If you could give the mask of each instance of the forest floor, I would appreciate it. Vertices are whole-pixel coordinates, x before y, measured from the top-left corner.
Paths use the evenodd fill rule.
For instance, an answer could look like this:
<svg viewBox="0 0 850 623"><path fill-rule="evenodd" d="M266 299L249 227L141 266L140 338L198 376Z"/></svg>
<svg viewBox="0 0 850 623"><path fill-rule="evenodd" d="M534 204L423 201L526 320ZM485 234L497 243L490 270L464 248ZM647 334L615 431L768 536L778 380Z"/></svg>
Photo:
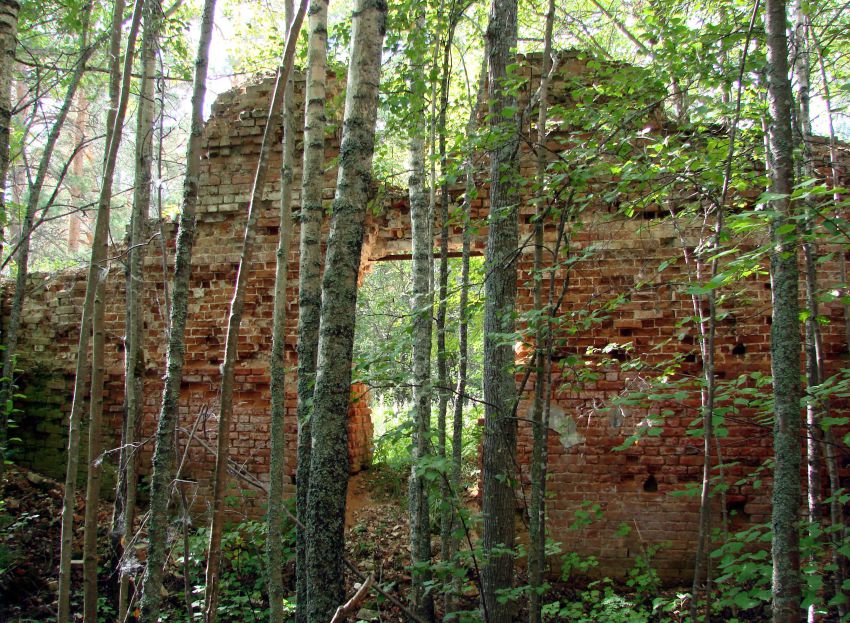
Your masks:
<svg viewBox="0 0 850 623"><path fill-rule="evenodd" d="M63 485L26 469L9 466L0 485L0 623L32 623L54 621L57 585ZM408 621L404 608L408 601L410 581L409 536L404 479L378 469L363 471L350 480L346 518L346 593L350 598L366 576L374 576L374 588L358 606L356 620L391 622ZM249 522L233 530L223 573L230 573L232 595L222 600L232 606L231 616L221 615L220 621L265 621L265 581L257 571L263 556L264 528L262 522ZM573 576L568 583L555 581L544 597L544 603L570 605L585 614L581 621L623 622L681 621L685 619L687 602L661 616L625 616L636 602L626 587L616 617L597 611L596 606L608 596L594 594L590 579ZM171 612L166 619L186 621L179 553L169 567L169 593L165 601ZM193 536L193 583L202 583L205 534ZM81 491L76 498L74 559L80 558L83 533L84 498ZM478 600L474 579L467 576L460 606L475 613ZM72 610L81 611L81 563L74 564ZM109 526L112 510L111 502L102 502L99 512L100 526ZM284 574L294 594L294 561L291 555ZM102 598L102 621L111 621L109 598ZM114 581L103 572L102 592L108 594ZM100 541L103 553L110 549L105 527ZM194 595L196 618L200 613L202 594ZM738 621L762 621L763 615L741 616ZM680 590L659 591L675 602ZM474 508L473 492L465 503ZM561 620L562 612L549 620ZM101 560L104 568L115 566ZM202 586L196 586L193 591L202 592ZM527 618L518 613L517 621ZM435 536L435 551L440 548ZM222 581L223 592L229 583Z"/></svg>
<svg viewBox="0 0 850 623"><path fill-rule="evenodd" d="M55 615L63 491L64 485L26 469L11 465L6 469L0 488L0 623L52 621ZM346 558L363 576L374 575L374 583L385 595L373 591L360 605L360 620L406 621L403 610L393 599L405 604L410 578L408 548L409 534L405 506L397 491L389 494L378 472L367 471L354 476L350 482L346 518L347 539ZM84 491L77 494L75 517L75 562L83 545ZM100 526L109 526L112 510L111 502L103 501L99 513ZM346 574L348 594L352 594L363 579L349 569ZM81 583L81 565L74 564L75 584ZM289 562L287 575L294 585L294 562ZM101 535L101 550L108 550L108 536ZM75 593L72 598L75 608L82 595ZM174 586L179 588L180 584L175 572Z"/></svg>

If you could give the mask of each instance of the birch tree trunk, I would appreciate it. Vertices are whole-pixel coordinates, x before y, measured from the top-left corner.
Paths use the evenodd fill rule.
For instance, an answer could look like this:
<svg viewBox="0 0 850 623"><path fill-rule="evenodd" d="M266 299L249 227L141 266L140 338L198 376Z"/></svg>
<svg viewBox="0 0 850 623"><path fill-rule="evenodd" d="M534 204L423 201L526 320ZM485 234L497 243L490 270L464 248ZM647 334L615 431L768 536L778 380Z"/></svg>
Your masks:
<svg viewBox="0 0 850 623"><path fill-rule="evenodd" d="M7 220L5 189L10 156L10 130L12 114L11 89L12 85L11 77L15 59L17 27L20 4L15 0L0 0L0 257L2 257L5 224ZM2 477L4 466L3 467L5 437L1 437L0 442L0 477Z"/></svg>
<svg viewBox="0 0 850 623"><path fill-rule="evenodd" d="M97 548L98 514L102 466L102 422L104 398L105 360L105 295L104 286L109 269L108 250L113 181L116 167L124 120L129 100L135 44L140 26L145 0L136 0L126 47L123 70L121 70L119 56L113 57L113 62L118 65L118 73L112 73L111 77L120 76L122 80L117 109L112 117L112 125L107 137L107 148L104 158L104 168L92 247L91 262L96 272L90 272L87 290L93 289L91 383L89 402L90 411L88 437L88 459L83 560L84 588L84 621L97 621L97 578L98 556ZM123 4L120 11L115 11L113 25L120 35L123 12ZM82 353L78 353L78 358L86 356Z"/></svg>
<svg viewBox="0 0 850 623"><path fill-rule="evenodd" d="M343 599L344 510L349 471L347 448L347 414L349 402L357 284L364 231L365 212L371 193L371 178L383 38L385 32L387 5L383 0L358 0L353 16L351 61L349 67L339 168L322 290L322 304L312 420L312 448L307 517L307 590L308 622L324 623L330 619Z"/></svg>
<svg viewBox="0 0 850 623"><path fill-rule="evenodd" d="M309 11L308 59L305 98L305 119L300 222L298 351L298 397L297 401L298 437L296 479L296 508L298 523L296 530L296 623L307 623L306 527L311 454L311 408L315 379L321 304L321 280L322 262L321 233L323 217L322 193L324 184L324 167L327 34L328 0L312 0Z"/></svg>
<svg viewBox="0 0 850 623"><path fill-rule="evenodd" d="M256 224L263 196L268 170L267 160L272 148L272 140L292 69L298 35L307 5L307 0L302 0L287 33L284 54L273 91L263 136L248 209L238 271L229 313L222 373L216 459L213 483L212 517L207 557L205 607L206 623L215 623L217 616L219 574L224 513L224 495L227 478L227 465L229 456L230 426L233 410L233 387L235 375L235 367L238 357L237 346L244 305L244 295L245 285L250 268L256 234Z"/></svg>
<svg viewBox="0 0 850 623"><path fill-rule="evenodd" d="M141 590L140 623L157 623L162 596L163 570L168 554L168 505L172 483L176 450L174 442L179 413L179 402L185 352L185 330L187 321L192 250L194 242L198 188L202 150L203 114L208 68L209 50L215 14L215 0L204 0L198 49L196 57L192 99L191 133L188 144L180 221L176 244L174 278L172 293L166 367L161 407L156 432L150 490L150 512L148 522L148 559Z"/></svg>
<svg viewBox="0 0 850 623"><path fill-rule="evenodd" d="M144 285L143 260L145 253L144 242L151 203L151 191L153 156L153 135L155 127L155 83L156 63L162 14L161 3L157 0L147 0L144 12L144 31L142 43L142 77L136 128L135 177L126 276L124 415L112 535L116 550L123 558L123 546L132 537L135 518L137 481L136 428L142 417L144 361L142 334L144 315L142 293ZM130 576L119 561L118 619L123 621L127 613Z"/></svg>
<svg viewBox="0 0 850 623"><path fill-rule="evenodd" d="M531 471L531 497L529 509L529 538L528 575L530 587L529 614L529 623L541 623L541 594L543 579L545 543L543 485L545 445L548 439L548 431L543 426L543 415L545 404L549 399L546 375L548 353L544 347L548 340L547 330L548 323L543 313L543 273L544 219L547 211L546 188L546 153L549 75L552 65L552 34L555 8L553 0L549 0L544 27L544 46L539 93L536 156L536 186L538 194L534 227L534 309L540 315L535 328L535 389L532 418L533 436Z"/></svg>
<svg viewBox="0 0 850 623"><path fill-rule="evenodd" d="M429 454L432 391L431 378L431 361L433 297L431 287L433 241L431 235L433 218L425 188L425 128L426 111L422 76L426 74L425 55L417 55L415 51L409 84L415 109L411 112L414 123L409 144L410 170L408 181L412 235L412 263L411 308L413 339L413 413L414 433L412 451L412 466L409 478L409 506L411 563L413 568L411 582L411 609L424 619L430 621L434 619L434 602L425 585L431 575L421 567L431 563L431 543L428 488L424 476L417 470L422 458ZM416 31L425 33L425 12L419 12Z"/></svg>
<svg viewBox="0 0 850 623"><path fill-rule="evenodd" d="M270 366L271 433L270 448L270 478L267 521L268 535L266 546L268 561L268 586L271 623L284 623L283 601L285 597L283 577L283 488L285 476L285 361L286 311L290 245L293 227L292 218L292 187L294 154L295 110L293 98L293 81L290 76L285 85L283 115L283 135L281 177L281 193L279 211L279 237L276 259L272 339ZM285 18L288 24L292 24L294 8L292 0L285 0ZM289 36L297 36L290 26Z"/></svg>
<svg viewBox="0 0 850 623"><path fill-rule="evenodd" d="M775 212L771 222L771 263L773 314L771 329L772 370L774 385L774 445L775 463L772 501L773 623L795 623L801 620L801 591L799 537L798 527L801 490L800 344L797 259L798 241L796 222L791 219L792 209L790 198L793 188L793 144L791 126L792 95L788 72L787 18L785 0L766 0L765 13L768 66L768 101L771 118L769 126L769 145L771 192L783 197L772 201L772 208Z"/></svg>
<svg viewBox="0 0 850 623"><path fill-rule="evenodd" d="M517 271L515 262L518 244L518 198L516 189L518 137L517 129L504 121L516 104L516 98L507 82L509 65L514 64L517 38L517 0L492 0L486 36L488 49L488 101L492 146L489 151L490 163L490 212L486 256L484 368L483 372L485 415L482 464L483 468L484 565L482 573L484 619L490 623L508 623L514 619L511 604L498 603L498 591L512 587L514 554L504 552L514 548L515 530L515 459L517 423L512 413L516 393L513 342Z"/></svg>

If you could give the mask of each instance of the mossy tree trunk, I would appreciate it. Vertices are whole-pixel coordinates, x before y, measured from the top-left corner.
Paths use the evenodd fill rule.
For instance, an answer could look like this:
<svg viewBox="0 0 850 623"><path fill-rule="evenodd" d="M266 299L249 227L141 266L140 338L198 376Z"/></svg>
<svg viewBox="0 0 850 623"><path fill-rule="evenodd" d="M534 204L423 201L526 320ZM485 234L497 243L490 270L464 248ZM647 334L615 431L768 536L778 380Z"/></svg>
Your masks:
<svg viewBox="0 0 850 623"><path fill-rule="evenodd" d="M312 432L312 447L307 515L307 602L309 623L326 623L343 600L344 511L349 471L347 448L347 415L350 391L357 284L364 231L365 212L371 195L372 167L383 39L385 31L387 6L383 0L358 0L353 16L351 61L349 66L339 168L322 290L322 302L315 388L311 420Z"/></svg>
<svg viewBox="0 0 850 623"><path fill-rule="evenodd" d="M426 131L425 82L422 77L426 75L425 54L418 54L413 43L413 62L410 69L409 87L414 108L412 112L413 125L409 144L410 168L408 183L412 237L412 267L411 306L413 345L413 415L414 433L412 451L412 467L409 479L410 551L412 567L411 608L422 618L429 621L434 619L434 598L427 592L426 583L431 577L424 567L431 564L431 536L429 514L428 481L418 469L422 459L429 454L431 409L433 389L431 382L431 353L433 329L432 260L433 245L432 234L433 216L425 189L425 137ZM420 11L415 32L425 32L425 13Z"/></svg>
<svg viewBox="0 0 850 623"><path fill-rule="evenodd" d="M205 623L215 623L217 616L218 592L220 575L221 547L224 519L224 502L229 454L230 428L233 411L233 389L238 352L237 346L244 307L245 287L251 264L256 236L256 222L260 212L268 171L268 158L272 148L273 137L285 98L294 59L297 39L306 10L308 0L302 0L287 33L284 54L273 91L260 149L249 205L239 263L228 319L220 392L220 407L217 434L216 461L213 482L212 516L207 555L205 605Z"/></svg>
<svg viewBox="0 0 850 623"><path fill-rule="evenodd" d="M488 94L490 129L490 212L487 244L484 325L484 368L483 372L485 415L483 447L483 512L484 530L483 543L485 560L482 575L484 619L491 623L507 623L513 620L513 606L498 601L499 592L511 588L513 582L514 562L513 552L515 535L515 458L517 425L512 413L516 394L513 342L517 275L516 262L518 242L518 193L516 188L518 168L518 132L516 126L504 121L515 116L510 111L516 107L516 99L508 82L508 66L514 64L517 35L517 0L492 0L486 36L488 49Z"/></svg>
<svg viewBox="0 0 850 623"><path fill-rule="evenodd" d="M163 573L168 554L168 507L175 467L175 433L179 416L179 402L185 354L185 333L188 311L189 287L196 220L196 210L202 149L203 115L210 46L215 12L215 0L204 1L193 85L191 125L179 227L176 243L175 262L165 376L161 406L156 432L150 490L150 512L148 522L148 559L141 590L140 623L154 623L158 620L162 596Z"/></svg>
<svg viewBox="0 0 850 623"><path fill-rule="evenodd" d="M771 118L768 131L770 189L776 198L772 202L771 243L772 310L771 341L772 370L774 386L774 479L772 501L773 623L797 623L801 618L801 594L799 528L799 511L801 500L801 457L800 364L801 345L799 319L797 250L799 245L796 221L792 219L793 163L793 143L791 125L792 93L788 73L787 19L785 0L766 0L765 11L767 52L768 104Z"/></svg>
<svg viewBox="0 0 850 623"><path fill-rule="evenodd" d="M298 623L307 622L306 528L307 514L307 497L310 479L311 441L311 408L315 378L321 304L322 239L324 171L327 34L328 0L312 0L309 11L308 59L305 96L305 118L300 225L299 258L299 309L297 346L298 358L297 416L298 430L296 478L296 508L298 523L296 530L296 619Z"/></svg>

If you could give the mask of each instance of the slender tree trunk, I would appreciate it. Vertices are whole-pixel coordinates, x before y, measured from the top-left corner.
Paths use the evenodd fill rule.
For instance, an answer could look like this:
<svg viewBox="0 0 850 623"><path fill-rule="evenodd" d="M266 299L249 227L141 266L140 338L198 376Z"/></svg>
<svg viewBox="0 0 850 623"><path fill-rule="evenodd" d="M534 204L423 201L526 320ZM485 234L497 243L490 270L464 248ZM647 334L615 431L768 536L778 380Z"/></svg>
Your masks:
<svg viewBox="0 0 850 623"><path fill-rule="evenodd" d="M351 61L349 67L339 169L322 291L322 306L312 418L312 447L307 516L307 592L308 622L324 623L330 619L343 598L344 511L349 470L347 448L347 417L350 389L357 283L364 230L365 211L370 194L371 174L380 77L382 44L385 31L387 5L381 0L358 0L353 16Z"/></svg>
<svg viewBox="0 0 850 623"><path fill-rule="evenodd" d="M448 548L440 552L444 561L450 561L459 548L459 539L453 535L462 528L460 495L463 445L463 422L468 376L468 339L469 317L468 310L470 281L471 225L472 203L477 194L475 179L475 148L469 148L464 161L465 179L459 306L458 347L458 374L452 426L452 452L451 489L453 498L457 501L450 533ZM487 69L486 56L480 72L476 99L466 126L466 136L471 140L478 132L478 117L485 97ZM459 578L453 578L451 593L447 593L443 612L447 616L454 612L458 606L456 596L460 589Z"/></svg>
<svg viewBox="0 0 850 623"><path fill-rule="evenodd" d="M92 5L87 3L82 16L82 32L78 59L68 83L62 104L47 135L35 176L29 190L20 240L16 250L12 251L16 259L16 283L8 321L2 358L2 377L0 377L0 405L5 405L11 399L14 368L14 362L22 313L26 295L31 237L37 213L41 205L41 195L49 173L53 154L81 81L88 60L93 52L88 40ZM0 410L0 475L3 474L9 412L5 407ZM6 147L8 159L8 136L4 139L0 135L0 140ZM5 198L1 214L5 223ZM4 62L9 53L3 50Z"/></svg>
<svg viewBox="0 0 850 623"><path fill-rule="evenodd" d="M441 178L440 209L440 255L438 279L438 301L436 321L437 337L437 383L439 390L438 413L438 453L441 459L446 460L447 436L447 416L450 393L450 382L448 370L448 357L446 341L447 331L447 306L449 267L448 263L449 239L449 194L447 142L447 117L449 102L452 58L451 53L456 25L460 15L453 2L448 12L448 25L443 46L439 105L437 121L438 145ZM440 480L441 505L440 524L441 558L446 562L450 557L452 524L453 526L452 492L449 478L445 477Z"/></svg>
<svg viewBox="0 0 850 623"><path fill-rule="evenodd" d="M285 86L283 114L283 135L281 177L281 193L279 211L279 238L276 256L276 265L270 374L271 424L270 478L267 521L268 535L266 546L268 562L268 586L271 623L284 623L285 617L283 602L285 597L283 577L283 488L285 477L285 416L286 406L285 383L285 353L287 292L290 248L293 227L292 216L292 186L295 136L295 114L293 82L291 76ZM285 0L285 18L288 24L292 23L294 8L292 0ZM290 36L297 37L298 33L290 28Z"/></svg>
<svg viewBox="0 0 850 623"><path fill-rule="evenodd" d="M96 292L103 268L102 263L105 258L100 245L92 250L83 308L76 361L74 391L69 426L65 487L64 493L61 530L57 622L64 623L70 619L70 587L71 559L73 540L73 519L75 508L77 475L80 451L80 424L85 397L85 382L89 370L88 359ZM87 59L85 42L87 38L91 8L90 4L84 15L84 34L80 60L74 76L78 85ZM99 201L95 235L100 234L100 239L106 239L108 230L108 206L101 211L102 205ZM106 167L110 148L105 153L103 184L111 184L111 176L107 177ZM69 89L65 103L70 106L73 96Z"/></svg>
<svg viewBox="0 0 850 623"><path fill-rule="evenodd" d="M425 112L424 83L421 78L426 72L424 56L417 54L414 48L410 82L413 101L417 107L413 112L414 126L411 131L410 146L410 172L408 180L412 234L412 276L411 311L413 330L413 408L414 434L409 489L410 542L412 568L411 609L426 620L434 620L434 600L425 585L430 579L430 569L422 568L431 564L431 538L427 481L418 470L423 458L429 454L431 411L433 389L431 382L431 364L433 296L431 288L433 241L431 235L433 216L425 190ZM421 34L425 31L424 10L419 13L416 30Z"/></svg>
<svg viewBox="0 0 850 623"><path fill-rule="evenodd" d="M268 170L267 160L272 148L272 141L292 68L298 35L307 6L307 0L302 0L287 33L285 50L274 88L262 140L248 211L238 271L229 313L221 385L216 461L213 483L212 517L207 558L206 577L205 612L206 623L215 623L217 615L219 573L221 554L220 550L224 518L224 496L227 479L227 464L229 456L230 428L233 410L233 388L236 362L238 358L237 345L244 305L244 290L251 263L256 232L255 224L259 214Z"/></svg>
<svg viewBox="0 0 850 623"><path fill-rule="evenodd" d="M824 405L819 404L813 392L822 380L820 350L820 330L818 324L818 314L816 262L817 250L813 237L814 221L813 206L808 202L804 202L803 209L806 213L802 225L805 274L805 301L808 314L805 323L805 337L804 348L806 364L806 389L808 396L806 403L806 462L807 518L811 537L817 540L821 521L819 505L822 498L821 473L822 465L820 415ZM795 21L792 40L793 48L793 73L796 85L794 136L800 157L796 159L796 172L803 179L814 177L811 146L812 135L810 105L810 63L808 45L808 24L801 0L794 0L793 7ZM816 610L813 604L807 608L807 620L811 623L816 621Z"/></svg>
<svg viewBox="0 0 850 623"><path fill-rule="evenodd" d="M10 130L12 114L11 91L12 82L11 77L15 61L16 39L18 19L20 4L15 0L0 0L0 257L2 257L5 224L7 220L5 188L10 158ZM2 477L4 467L2 450L5 443L5 438L0 438L0 477Z"/></svg>
<svg viewBox="0 0 850 623"><path fill-rule="evenodd" d="M696 623L698 614L698 599L702 569L706 567L705 586L705 623L711 620L712 580L710 560L707 554L711 543L711 477L712 463L711 446L713 438L717 444L718 462L722 465L719 446L714 429L716 390L716 352L717 290L710 290L706 297L708 304L708 315L704 313L702 303L696 294L692 299L695 315L699 320L699 341L703 365L704 386L701 393L703 428L703 469L700 502L699 526L689 613L691 620ZM725 162L723 183L720 199L714 208L716 212L714 232L708 252L711 257L710 279L714 279L719 273L719 256L724 235L725 209L731 182L733 157L735 153L737 134L741 111L743 77L751 38L758 12L758 4L753 9L739 66L738 87L734 115L731 119L728 149ZM697 257L697 280L702 282L701 267L703 258Z"/></svg>
<svg viewBox="0 0 850 623"><path fill-rule="evenodd" d="M132 537L136 511L137 475L136 430L142 416L143 396L144 356L142 337L143 316L142 293L144 285L143 264L145 249L143 245L147 229L147 221L151 205L151 191L153 156L153 140L156 104L155 95L156 65L162 9L159 0L147 0L144 12L144 32L142 44L142 78L136 129L136 164L133 205L131 216L126 278L124 417L112 533L113 546L119 558L118 614L119 622L124 620L128 607L130 575L121 562L124 547Z"/></svg>
<svg viewBox="0 0 850 623"><path fill-rule="evenodd" d="M823 432L824 440L824 458L830 483L830 522L836 530L832 537L833 542L832 555L836 570L833 575L833 587L836 595L842 594L844 582L848 576L848 559L840 553L840 544L845 542L847 529L843 516L843 506L836 492L841 488L836 451L831 430L827 429ZM811 38L812 48L816 51L823 88L823 98L826 108L829 136L830 170L834 191L833 200L839 206L845 197L837 190L841 188L839 166L839 156L833 118L832 99L822 51L814 31L809 23L808 33ZM845 338L850 349L850 305L844 303ZM846 287L847 282L846 259L844 253L839 256L841 287ZM846 601L837 605L839 619L846 617L848 612L848 605Z"/></svg>
<svg viewBox="0 0 850 623"><path fill-rule="evenodd" d="M94 283L87 283L87 291L93 287L91 382L89 403L90 411L88 438L88 475L87 479L83 563L84 585L84 619L91 622L97 620L98 518L102 464L101 458L105 367L105 283L109 268L108 254L110 221L113 181L122 134L122 128L129 100L135 44L140 26L145 0L136 0L125 53L123 72L117 55L112 61L118 64L118 75L122 78L118 107L113 116L104 161L104 169L92 248L92 265L96 267L96 273L89 276L95 279ZM113 25L120 33L123 11L122 5L121 12L115 11Z"/></svg>
<svg viewBox="0 0 850 623"><path fill-rule="evenodd" d="M168 340L166 370L161 407L156 433L150 489L150 512L148 522L148 550L147 565L143 579L139 621L143 623L154 623L158 620L162 595L163 571L168 555L168 505L174 472L175 448L174 441L179 415L179 401L185 352L184 340L188 309L191 262L196 220L196 209L202 150L203 115L210 44L214 20L215 0L205 0L195 66L192 101L191 131L187 152L181 214L176 244L174 278Z"/></svg>
<svg viewBox="0 0 850 623"><path fill-rule="evenodd" d="M768 65L768 95L771 120L769 127L771 192L786 197L771 202L775 214L771 222L772 253L771 262L773 304L773 321L771 327L771 347L774 388L774 442L775 462L772 507L773 623L797 623L801 617L800 603L801 595L799 536L798 527L801 492L800 463L801 458L800 375L800 347L797 250L798 244L796 223L791 219L792 209L790 197L793 187L793 143L790 120L792 96L788 73L787 19L784 0L766 0L766 22Z"/></svg>
<svg viewBox="0 0 850 623"><path fill-rule="evenodd" d="M548 354L543 346L548 342L547 331L548 323L543 314L543 273L544 220L547 210L546 179L546 154L549 76L552 65L552 34L555 8L553 0L549 0L545 19L544 44L539 93L539 104L537 124L536 169L537 204L534 226L534 310L541 315L535 325L535 389L532 419L533 437L531 472L531 499L529 509L529 539L528 574L530 589L529 612L529 623L541 623L541 596L543 581L544 561L541 556L545 549L545 531L543 527L543 483L545 446L548 439L548 430L543 428L543 413L549 397L547 390L546 367Z"/></svg>
<svg viewBox="0 0 850 623"><path fill-rule="evenodd" d="M489 623L507 623L513 619L511 604L499 603L498 592L512 587L514 561L513 554L504 551L514 549L515 527L515 480L516 420L512 415L516 392L513 343L517 272L515 261L518 250L518 217L516 184L518 140L517 129L504 121L503 111L515 106L516 99L508 82L508 66L514 64L517 35L517 0L492 0L486 36L488 48L488 94L490 127L493 143L490 152L490 216L486 255L485 313L484 324L484 388L485 420L483 446L483 479L484 553L486 557L482 577L484 619Z"/></svg>
<svg viewBox="0 0 850 623"><path fill-rule="evenodd" d="M298 351L298 403L297 407L298 435L296 484L296 508L298 523L296 530L296 623L307 623L306 527L311 454L311 408L315 379L321 304L321 276L322 266L321 233L323 217L322 193L324 185L324 167L327 34L327 0L312 0L309 12L308 60L305 96L305 120L300 222Z"/></svg>

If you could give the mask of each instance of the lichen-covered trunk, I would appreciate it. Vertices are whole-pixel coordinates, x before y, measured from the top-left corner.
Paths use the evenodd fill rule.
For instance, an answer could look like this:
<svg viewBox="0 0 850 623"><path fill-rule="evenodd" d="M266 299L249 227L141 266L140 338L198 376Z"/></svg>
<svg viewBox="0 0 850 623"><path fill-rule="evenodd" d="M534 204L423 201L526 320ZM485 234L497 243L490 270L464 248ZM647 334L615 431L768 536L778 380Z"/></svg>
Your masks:
<svg viewBox="0 0 850 623"><path fill-rule="evenodd" d="M141 586L140 623L154 623L158 620L162 596L163 572L168 553L168 507L174 471L175 449L174 440L179 414L178 410L185 352L185 332L188 310L192 250L194 242L198 188L202 150L203 115L209 54L215 11L215 0L205 0L203 9L193 85L191 127L187 155L180 220L175 252L175 263L165 377L160 412L157 424L150 489L150 511L147 525L148 537L147 565Z"/></svg>
<svg viewBox="0 0 850 623"><path fill-rule="evenodd" d="M205 623L215 623L217 616L218 592L220 575L221 547L224 519L224 496L227 479L227 466L229 457L230 427L233 410L233 387L238 356L237 347L244 306L245 287L251 264L256 236L256 224L264 192L268 169L268 158L272 149L274 134L285 96L293 64L297 40L307 5L307 0L302 0L287 33L283 58L273 90L267 119L262 139L249 205L239 263L228 319L220 392L220 407L217 431L216 460L213 481L212 515L207 555L205 605Z"/></svg>
<svg viewBox="0 0 850 623"><path fill-rule="evenodd" d="M380 78L382 44L385 31L387 6L383 0L358 0L353 16L351 61L349 67L338 176L322 288L322 303L316 377L312 413L312 448L307 515L307 602L309 623L326 623L343 600L344 511L348 479L347 418L350 389L357 283L364 230L365 213L371 192L372 160Z"/></svg>
<svg viewBox="0 0 850 623"><path fill-rule="evenodd" d="M431 287L433 241L431 235L433 218L425 188L425 101L421 78L426 70L421 58L411 66L410 86L416 107L412 115L414 122L409 145L410 167L408 182L412 236L412 266L411 307L413 345L413 415L414 433L412 449L413 466L409 478L409 507L411 563L413 567L411 583L411 609L426 620L434 620L434 599L427 591L426 584L430 579L430 573L419 566L431 564L431 539L429 515L429 495L427 481L417 468L422 459L429 454L432 391L431 376L431 362L433 297ZM424 32L425 20L423 12L417 19L417 31Z"/></svg>
<svg viewBox="0 0 850 623"><path fill-rule="evenodd" d="M124 375L124 406L122 434L111 536L114 551L119 558L118 571L118 618L122 621L127 613L130 575L120 560L123 556L123 547L132 537L136 513L137 478L136 430L142 416L144 361L142 328L144 317L142 294L144 284L143 263L145 248L146 225L151 203L154 121L156 104L155 95L155 75L162 11L160 3L155 0L147 2L144 11L144 30L141 55L142 71L136 128L135 177L126 273L125 355Z"/></svg>
<svg viewBox="0 0 850 623"><path fill-rule="evenodd" d="M295 110L293 98L293 81L290 77L285 86L283 113L283 134L281 176L281 194L279 208L279 237L276 255L276 264L271 355L270 360L270 479L268 500L266 549L268 561L268 587L270 611L269 617L270 623L283 623L285 619L283 601L285 597L283 575L283 503L285 472L285 343L287 295L290 243L293 229L292 216L292 187L294 154ZM292 0L285 0L285 17L288 24L293 21L294 6ZM290 36L298 34L290 28Z"/></svg>
<svg viewBox="0 0 850 623"><path fill-rule="evenodd" d="M512 587L515 557L506 551L515 548L515 458L517 425L513 413L516 392L513 342L517 273L515 260L518 249L517 163L518 129L505 121L504 112L517 104L508 81L508 66L514 63L517 37L517 0L492 0L486 37L488 49L488 96L491 139L490 158L490 210L486 257L484 367L483 373L485 413L483 448L483 480L484 562L482 581L484 617L490 623L507 623L513 620L513 606L498 601L499 592Z"/></svg>
<svg viewBox="0 0 850 623"><path fill-rule="evenodd" d="M773 320L771 327L771 351L774 388L774 445L775 463L772 501L773 623L797 623L801 617L801 596L799 530L798 522L801 499L801 484L800 343L797 258L798 242L796 221L792 220L791 194L793 189L793 144L791 126L792 95L788 72L787 18L785 0L766 0L766 10L768 100L771 119L769 126L769 147L771 192L783 197L771 202L774 213L771 222L771 263Z"/></svg>
<svg viewBox="0 0 850 623"><path fill-rule="evenodd" d="M297 345L298 359L297 415L298 423L296 482L296 510L298 522L296 529L296 622L303 623L307 621L306 531L307 511L307 497L310 479L311 441L310 415L315 378L321 304L321 282L322 260L321 233L323 217L322 192L324 185L324 167L327 34L327 0L312 0L309 11L308 59L305 95L305 115L299 249L299 309Z"/></svg>
<svg viewBox="0 0 850 623"><path fill-rule="evenodd" d="M88 459L83 557L84 607L84 621L97 621L98 588L97 583L98 559L97 543L98 529L98 512L102 467L102 423L104 400L105 358L105 294L104 286L109 269L108 255L110 216L113 182L122 135L122 128L129 100L135 45L141 22L145 0L136 0L127 41L122 69L117 54L112 60L117 66L110 75L113 80L117 74L121 78L117 108L110 115L112 122L107 138L103 174L90 262L96 271L88 273L93 282L87 282L87 291L93 289L91 376L91 386L89 400ZM120 33L123 14L123 5L113 13L113 31ZM78 358L86 355L78 353ZM75 403L77 398L75 385Z"/></svg>
<svg viewBox="0 0 850 623"><path fill-rule="evenodd" d="M548 354L543 346L548 342L546 317L543 313L543 258L544 240L543 222L547 212L546 179L546 153L549 76L552 64L552 34L554 19L554 0L549 0L544 27L544 45L539 92L536 155L536 186L537 192L536 219L534 225L534 267L533 271L534 287L534 309L541 314L535 326L535 389L532 418L533 434L531 473L531 498L529 508L529 536L528 575L530 588L529 613L529 623L541 623L541 597L540 590L543 581L545 542L543 485L545 444L548 438L548 432L543 426L543 415L546 403L550 398L546 376Z"/></svg>

